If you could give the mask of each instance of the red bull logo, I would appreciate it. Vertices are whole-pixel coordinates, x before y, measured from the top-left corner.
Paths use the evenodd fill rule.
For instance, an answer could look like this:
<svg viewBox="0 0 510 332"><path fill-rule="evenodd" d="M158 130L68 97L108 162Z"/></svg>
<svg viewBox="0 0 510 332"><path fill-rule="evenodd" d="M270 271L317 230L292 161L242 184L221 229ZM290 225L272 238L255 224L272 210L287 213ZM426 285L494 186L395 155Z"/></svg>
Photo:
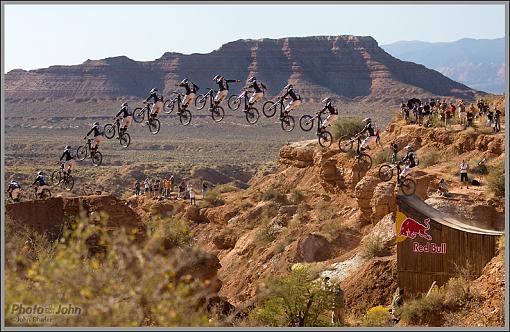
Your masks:
<svg viewBox="0 0 510 332"><path fill-rule="evenodd" d="M430 218L424 219L424 226L415 220L411 218L406 218L402 224L400 228L399 236L406 236L407 238L414 239L417 235L429 241L433 239L427 232L430 228Z"/></svg>
<svg viewBox="0 0 510 332"><path fill-rule="evenodd" d="M419 237L427 241L432 241L432 236L428 232L430 229L430 218L427 218L421 223L412 218L408 217L398 210L396 218L396 243L401 242L407 239L415 239ZM423 245L413 240L412 248L413 252L418 253L423 253L446 254L446 243L439 244L431 242L427 242Z"/></svg>

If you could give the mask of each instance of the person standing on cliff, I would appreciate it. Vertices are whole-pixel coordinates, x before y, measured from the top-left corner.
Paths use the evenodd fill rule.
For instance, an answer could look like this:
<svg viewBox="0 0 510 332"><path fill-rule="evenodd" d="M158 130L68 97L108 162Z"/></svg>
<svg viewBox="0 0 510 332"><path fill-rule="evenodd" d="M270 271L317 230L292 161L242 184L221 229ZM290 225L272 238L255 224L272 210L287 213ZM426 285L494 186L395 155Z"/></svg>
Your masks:
<svg viewBox="0 0 510 332"><path fill-rule="evenodd" d="M494 132L500 132L500 119L501 111L495 108L494 115Z"/></svg>
<svg viewBox="0 0 510 332"><path fill-rule="evenodd" d="M240 81L241 80L226 79L222 76L218 75L216 75L213 79L215 82L219 87L217 94L214 99L214 102L216 106L220 104L228 95L229 88L228 83L239 83Z"/></svg>
<svg viewBox="0 0 510 332"><path fill-rule="evenodd" d="M287 114L291 111L294 110L301 105L302 101L300 95L295 93L294 88L292 84L287 84L283 89L287 91L280 97L283 101L287 96L291 96L291 100L289 104L285 107L285 114Z"/></svg>
<svg viewBox="0 0 510 332"><path fill-rule="evenodd" d="M466 160L462 160L462 162L460 165L460 171L461 183L463 183L465 181L467 185L467 189L469 189L469 184L467 170L468 172L468 164L464 161ZM462 190L462 187L461 188Z"/></svg>

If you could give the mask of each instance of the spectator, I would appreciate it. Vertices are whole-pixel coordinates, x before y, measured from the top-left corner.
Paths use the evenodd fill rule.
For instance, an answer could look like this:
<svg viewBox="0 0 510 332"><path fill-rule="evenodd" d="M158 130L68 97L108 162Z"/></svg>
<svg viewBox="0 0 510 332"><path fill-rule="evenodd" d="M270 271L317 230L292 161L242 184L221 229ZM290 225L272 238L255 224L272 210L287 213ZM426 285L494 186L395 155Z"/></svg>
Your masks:
<svg viewBox="0 0 510 332"><path fill-rule="evenodd" d="M391 162L392 164L396 164L398 159L398 147L396 143L392 143L391 146L392 151Z"/></svg>
<svg viewBox="0 0 510 332"><path fill-rule="evenodd" d="M144 181L144 193L146 196L150 195L150 180L148 176L147 176L145 180Z"/></svg>
<svg viewBox="0 0 510 332"><path fill-rule="evenodd" d="M392 301L391 310L393 318L391 319L397 324L400 320L400 316L402 307L404 303L403 294L404 296L404 290L402 289L397 288L397 290L395 293Z"/></svg>
<svg viewBox="0 0 510 332"><path fill-rule="evenodd" d="M449 196L448 186L447 185L444 179L441 179L439 183L438 189L438 193L442 196Z"/></svg>
<svg viewBox="0 0 510 332"><path fill-rule="evenodd" d="M468 168L468 164L464 161L466 160L462 160L462 162L460 165L460 169L461 183L465 181L467 185L467 189L469 189L468 174L467 175ZM462 187L461 188L462 190Z"/></svg>
<svg viewBox="0 0 510 332"><path fill-rule="evenodd" d="M154 197L158 197L160 193L160 186L161 182L159 178L155 180L154 185L154 190L153 195Z"/></svg>
<svg viewBox="0 0 510 332"><path fill-rule="evenodd" d="M190 201L191 205L196 205L195 194L194 189L193 191L192 185L189 185L188 188Z"/></svg>
<svg viewBox="0 0 510 332"><path fill-rule="evenodd" d="M487 118L487 123L489 127L492 127L493 122L493 118L494 114L490 109L486 108L485 107L485 111Z"/></svg>
<svg viewBox="0 0 510 332"><path fill-rule="evenodd" d="M497 109L495 109L494 116L494 132L500 132L500 119L501 111Z"/></svg>
<svg viewBox="0 0 510 332"><path fill-rule="evenodd" d="M171 193L174 187L174 175L171 175L169 181L170 193Z"/></svg>
<svg viewBox="0 0 510 332"><path fill-rule="evenodd" d="M208 187L206 182L204 180L202 183L202 197L204 198L206 194Z"/></svg>
<svg viewBox="0 0 510 332"><path fill-rule="evenodd" d="M181 182L179 185L178 199L179 198L184 198L185 192L185 186L184 182Z"/></svg>
<svg viewBox="0 0 510 332"><path fill-rule="evenodd" d="M459 110L459 116L460 124L464 126L464 129L467 128L467 115L466 108L464 104L464 100L460 101L458 106Z"/></svg>
<svg viewBox="0 0 510 332"><path fill-rule="evenodd" d="M140 187L141 185L139 181L137 180L135 184L135 195L138 196L140 195Z"/></svg>
<svg viewBox="0 0 510 332"><path fill-rule="evenodd" d="M472 103L467 112L466 119L466 126L468 127L472 127L473 123L474 116L475 110L476 112L474 105L473 107Z"/></svg>

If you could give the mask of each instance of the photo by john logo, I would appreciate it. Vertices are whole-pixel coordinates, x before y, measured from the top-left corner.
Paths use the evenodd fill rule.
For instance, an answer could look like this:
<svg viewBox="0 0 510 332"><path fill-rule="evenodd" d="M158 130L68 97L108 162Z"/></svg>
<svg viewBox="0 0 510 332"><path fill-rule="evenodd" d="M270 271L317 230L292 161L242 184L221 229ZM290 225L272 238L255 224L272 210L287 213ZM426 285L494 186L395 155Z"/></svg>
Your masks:
<svg viewBox="0 0 510 332"><path fill-rule="evenodd" d="M14 315L78 315L82 314L82 308L69 304L63 305L65 304L52 305L54 304L43 305L39 305L35 304L31 305L27 305L20 303L13 303L11 307L10 313Z"/></svg>

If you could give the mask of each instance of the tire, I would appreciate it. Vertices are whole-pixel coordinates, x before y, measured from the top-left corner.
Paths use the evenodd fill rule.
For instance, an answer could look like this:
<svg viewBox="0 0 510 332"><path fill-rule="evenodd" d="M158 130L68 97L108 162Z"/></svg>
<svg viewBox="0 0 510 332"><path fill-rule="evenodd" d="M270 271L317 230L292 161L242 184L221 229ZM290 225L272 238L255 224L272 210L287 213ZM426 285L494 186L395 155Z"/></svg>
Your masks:
<svg viewBox="0 0 510 332"><path fill-rule="evenodd" d="M192 117L192 115L190 111L189 110L185 110L181 112L179 116L181 124L185 126L189 125L191 121Z"/></svg>
<svg viewBox="0 0 510 332"><path fill-rule="evenodd" d="M171 114L173 112L175 104L175 101L170 99L167 99L164 103L163 112L166 114Z"/></svg>
<svg viewBox="0 0 510 332"><path fill-rule="evenodd" d="M240 106L242 101L241 99L236 99L240 96L233 94L235 95L231 95L228 100L228 107L232 110L238 110Z"/></svg>
<svg viewBox="0 0 510 332"><path fill-rule="evenodd" d="M61 181L61 174L62 176L60 169L54 171L51 176L51 183L54 185L58 185Z"/></svg>
<svg viewBox="0 0 510 332"><path fill-rule="evenodd" d="M358 158L357 156L357 161L359 169L363 171L367 171L371 168L372 164L372 159L368 154L362 153Z"/></svg>
<svg viewBox="0 0 510 332"><path fill-rule="evenodd" d="M401 183L401 189L403 193L407 196L410 196L414 194L416 190L416 185L415 181L411 179L405 178Z"/></svg>
<svg viewBox="0 0 510 332"><path fill-rule="evenodd" d="M327 148L328 148L331 146L333 139L332 135L331 133L327 131L324 131L320 133L318 139L319 139L319 143L322 147Z"/></svg>
<svg viewBox="0 0 510 332"><path fill-rule="evenodd" d="M135 108L133 112L133 119L136 123L140 123L144 120L145 114L145 112L146 108L142 108L138 107L139 108Z"/></svg>
<svg viewBox="0 0 510 332"><path fill-rule="evenodd" d="M384 164L380 166L378 173L379 177L382 181L386 182L391 180L393 176L393 168L392 166L387 164Z"/></svg>
<svg viewBox="0 0 510 332"><path fill-rule="evenodd" d="M129 147L131 140L130 135L128 133L124 133L124 134L120 136L119 140L120 144L123 148L125 148Z"/></svg>
<svg viewBox="0 0 510 332"><path fill-rule="evenodd" d="M194 102L195 103L195 107L199 110L202 110L205 106L207 102L207 97L201 94L202 95L198 95Z"/></svg>
<svg viewBox="0 0 510 332"><path fill-rule="evenodd" d="M345 153L351 151L353 147L353 140L350 138L346 136L344 136L340 138L339 143L339 150Z"/></svg>
<svg viewBox="0 0 510 332"><path fill-rule="evenodd" d="M104 128L104 134L107 139L110 139L114 137L115 135L115 128L113 124L106 124Z"/></svg>
<svg viewBox="0 0 510 332"><path fill-rule="evenodd" d="M287 132L291 132L294 129L295 125L295 121L293 117L294 116L286 115L282 117L281 122L281 126L283 130Z"/></svg>
<svg viewBox="0 0 510 332"><path fill-rule="evenodd" d="M92 154L91 160L92 158L92 163L96 166L100 166L102 162L102 156L101 152L97 151L93 156Z"/></svg>
<svg viewBox="0 0 510 332"><path fill-rule="evenodd" d="M157 119L153 119L153 120L149 122L149 129L152 134L155 135L158 133L159 133L161 124L160 125L160 121Z"/></svg>
<svg viewBox="0 0 510 332"><path fill-rule="evenodd" d="M82 161L86 158L88 154L88 150L86 146L87 145L82 145L84 146L79 146L77 150L77 160Z"/></svg>
<svg viewBox="0 0 510 332"><path fill-rule="evenodd" d="M74 178L70 175L68 175L67 178L64 179L62 184L64 189L68 191L71 191L73 189L74 185Z"/></svg>
<svg viewBox="0 0 510 332"><path fill-rule="evenodd" d="M254 107L250 107L246 110L245 115L246 119L248 123L253 124L254 124L258 121L259 117L259 114L258 110Z"/></svg>
<svg viewBox="0 0 510 332"><path fill-rule="evenodd" d="M311 120L313 117L309 115L303 115L300 119L299 123L302 130L306 132L310 131L313 128L314 124L314 120Z"/></svg>
<svg viewBox="0 0 510 332"><path fill-rule="evenodd" d="M223 120L225 113L223 107L219 106L218 106L211 111L211 115L214 121L216 122L220 122Z"/></svg>
<svg viewBox="0 0 510 332"><path fill-rule="evenodd" d="M272 101L268 101L264 103L263 108L263 114L267 117L269 118L274 116L276 112L277 104Z"/></svg>

